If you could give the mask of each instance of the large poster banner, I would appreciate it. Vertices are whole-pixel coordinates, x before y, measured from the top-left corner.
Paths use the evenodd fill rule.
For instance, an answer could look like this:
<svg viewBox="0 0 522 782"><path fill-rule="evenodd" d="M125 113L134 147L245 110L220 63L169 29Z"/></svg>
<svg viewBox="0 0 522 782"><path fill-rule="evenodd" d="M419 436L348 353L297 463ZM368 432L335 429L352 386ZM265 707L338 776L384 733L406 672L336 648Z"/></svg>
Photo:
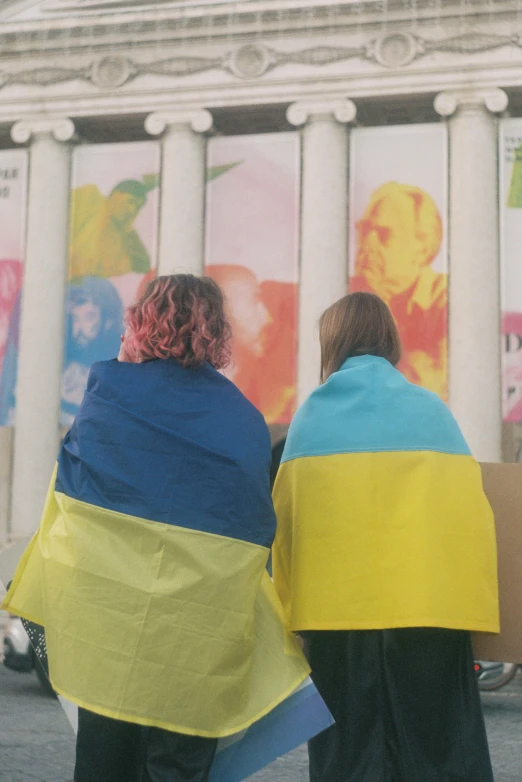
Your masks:
<svg viewBox="0 0 522 782"><path fill-rule="evenodd" d="M27 195L27 177L28 171L27 154L26 150L8 150L0 152L0 342L0 425L9 425L14 424L15 398L19 337L20 304L25 246Z"/></svg>
<svg viewBox="0 0 522 782"><path fill-rule="evenodd" d="M362 290L374 292L388 303L398 325L403 345L403 358L399 367L408 379L437 393L443 399L447 399L447 354L448 332L447 298L448 286L447 233L447 137L444 125L420 125L356 129L351 133L349 287L351 291Z"/></svg>
<svg viewBox="0 0 522 782"><path fill-rule="evenodd" d="M61 407L62 425L69 425L77 411L85 390L89 369L93 362L118 356L124 309L132 302L142 285L155 274L157 255L157 236L159 201L160 145L156 142L80 146L74 152L71 194L68 282L66 302L66 332Z"/></svg>
<svg viewBox="0 0 522 782"><path fill-rule="evenodd" d="M217 281L224 291L233 332L232 362L225 372L261 412L269 424L286 424L290 422L296 404L298 267L299 243L299 138L297 133L281 133L211 139L209 146L209 170L207 191L206 246L206 272Z"/></svg>
<svg viewBox="0 0 522 782"><path fill-rule="evenodd" d="M510 119L500 121L499 179L500 217L501 291L502 321L502 397L503 417L506 422L522 422L522 264L520 254L522 243L522 119Z"/></svg>

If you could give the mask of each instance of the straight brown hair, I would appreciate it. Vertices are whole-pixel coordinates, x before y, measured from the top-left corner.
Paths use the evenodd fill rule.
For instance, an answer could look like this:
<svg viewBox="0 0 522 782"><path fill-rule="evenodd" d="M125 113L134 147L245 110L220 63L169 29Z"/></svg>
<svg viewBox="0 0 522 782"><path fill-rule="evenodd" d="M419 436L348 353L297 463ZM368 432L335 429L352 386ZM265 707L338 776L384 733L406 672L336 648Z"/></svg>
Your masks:
<svg viewBox="0 0 522 782"><path fill-rule="evenodd" d="M319 323L319 330L321 350L321 382L325 382L330 375L338 370L347 358L364 355L371 355L385 358L394 366L400 361L402 349L398 330L392 315L386 303L375 294L367 292L354 292L343 297L328 308L321 317Z"/></svg>

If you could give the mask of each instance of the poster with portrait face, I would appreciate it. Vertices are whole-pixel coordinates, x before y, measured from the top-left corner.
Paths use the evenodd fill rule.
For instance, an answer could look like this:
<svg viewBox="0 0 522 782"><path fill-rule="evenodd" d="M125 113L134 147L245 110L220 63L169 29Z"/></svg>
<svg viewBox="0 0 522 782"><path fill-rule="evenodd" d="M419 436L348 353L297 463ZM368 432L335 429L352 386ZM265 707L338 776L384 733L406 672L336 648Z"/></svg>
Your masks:
<svg viewBox="0 0 522 782"><path fill-rule="evenodd" d="M505 422L522 422L522 265L521 258L522 236L522 119L509 119L500 121L499 140L500 144L499 157L499 190L501 282L502 334L502 400L503 418Z"/></svg>
<svg viewBox="0 0 522 782"><path fill-rule="evenodd" d="M297 364L297 323L300 183L299 138L296 132L215 138L209 142L206 224L206 272L216 280L225 292L227 311L233 332L232 362L225 372L263 414L268 424L288 424L295 409Z"/></svg>
<svg viewBox="0 0 522 782"><path fill-rule="evenodd" d="M369 291L375 293L387 302L393 314L401 335L403 355L399 368L411 382L422 385L447 400L448 298L447 216L447 137L445 125L426 124L403 126L356 129L351 133L350 152L350 242L349 247L350 291Z"/></svg>
<svg viewBox="0 0 522 782"><path fill-rule="evenodd" d="M19 340L19 329L21 296L26 227L28 158L26 150L8 150L0 152L0 340L0 426L10 425L14 424L16 384Z"/></svg>
<svg viewBox="0 0 522 782"><path fill-rule="evenodd" d="M83 146L74 150L71 186L68 273L66 304L66 332L62 383L61 416L62 426L70 425L83 397L91 363L117 357L123 326L124 309L134 300L141 286L155 275L159 206L160 147L157 142Z"/></svg>

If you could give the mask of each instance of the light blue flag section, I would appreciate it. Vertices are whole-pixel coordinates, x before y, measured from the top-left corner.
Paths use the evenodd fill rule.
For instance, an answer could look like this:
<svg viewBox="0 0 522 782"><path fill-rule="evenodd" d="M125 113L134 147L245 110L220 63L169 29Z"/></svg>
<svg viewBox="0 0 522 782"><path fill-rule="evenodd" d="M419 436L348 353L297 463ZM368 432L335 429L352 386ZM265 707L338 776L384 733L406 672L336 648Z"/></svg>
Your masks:
<svg viewBox="0 0 522 782"><path fill-rule="evenodd" d="M291 751L332 725L334 721L312 681L309 677L294 693L271 712L253 725L244 733L219 741L216 756L209 775L209 782L239 782L260 770L275 760Z"/></svg>

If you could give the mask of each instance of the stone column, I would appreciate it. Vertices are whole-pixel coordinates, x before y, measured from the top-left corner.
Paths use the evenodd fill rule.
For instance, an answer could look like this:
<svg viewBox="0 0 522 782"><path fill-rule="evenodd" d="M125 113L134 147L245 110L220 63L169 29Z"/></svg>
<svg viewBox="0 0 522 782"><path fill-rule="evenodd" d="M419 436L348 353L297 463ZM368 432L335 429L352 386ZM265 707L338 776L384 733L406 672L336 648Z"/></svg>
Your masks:
<svg viewBox="0 0 522 782"><path fill-rule="evenodd" d="M450 157L449 191L450 195L449 238L450 271L449 284L449 403L476 458L485 461L501 461L501 343L498 202L498 166L497 115L506 109L509 100L501 89L441 92L435 99L435 108L440 115L448 118Z"/></svg>
<svg viewBox="0 0 522 782"><path fill-rule="evenodd" d="M57 455L59 440L59 417L65 317L64 308L67 266L70 171L70 142L75 132L71 119L43 116L17 122L10 133L16 143L30 142L30 163L26 252L23 287L16 401L12 500L11 507L11 539L18 539L31 533L38 526L49 481Z"/></svg>
<svg viewBox="0 0 522 782"><path fill-rule="evenodd" d="M206 140L203 134L211 129L213 120L209 111L203 109L183 112L167 111L150 114L146 119L145 128L152 135L162 135L162 170L158 274L169 274L186 272L198 275L204 272L204 225L206 170Z"/></svg>
<svg viewBox="0 0 522 782"><path fill-rule="evenodd" d="M8 541L9 535L9 526L11 490L12 480L12 451L13 429L11 426L0 426L0 551L4 544Z"/></svg>
<svg viewBox="0 0 522 782"><path fill-rule="evenodd" d="M355 119L356 108L353 102L343 97L322 102L304 100L292 104L287 111L287 118L293 126L303 126L302 143L301 263L299 297L299 321L298 374L297 393L299 405L319 383L320 349L318 335L318 320L323 311L336 300L347 293L348 164L348 136L345 125Z"/></svg>

